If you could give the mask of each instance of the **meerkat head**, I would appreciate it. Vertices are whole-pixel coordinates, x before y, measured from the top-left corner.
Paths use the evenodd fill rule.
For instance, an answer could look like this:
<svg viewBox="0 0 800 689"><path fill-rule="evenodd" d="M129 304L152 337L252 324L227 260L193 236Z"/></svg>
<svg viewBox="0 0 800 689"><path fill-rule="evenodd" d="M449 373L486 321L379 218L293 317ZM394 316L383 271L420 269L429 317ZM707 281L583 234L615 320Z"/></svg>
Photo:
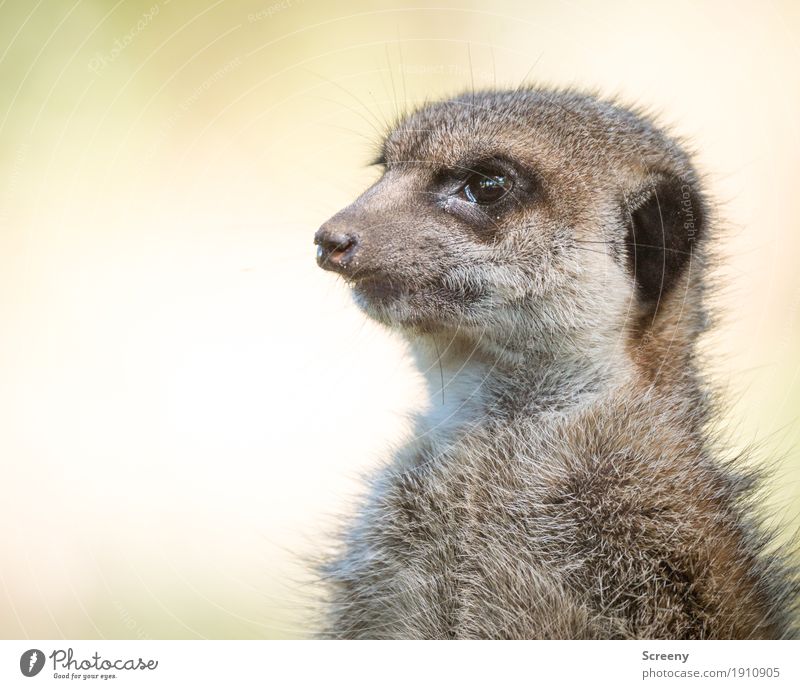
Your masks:
<svg viewBox="0 0 800 689"><path fill-rule="evenodd" d="M424 107L403 119L385 139L378 162L384 168L381 178L350 205L329 219L315 235L319 266L340 273L352 287L356 302L374 319L413 335L442 333L473 341L475 346L513 354L531 350L572 357L594 357L600 347L623 345L636 333L656 332L661 321L677 329L687 313L695 318L698 309L680 306L698 301L694 250L705 234L705 206L695 172L681 147L646 119L608 102L572 92L526 91L473 93ZM683 329L679 341L691 341L690 328Z"/></svg>

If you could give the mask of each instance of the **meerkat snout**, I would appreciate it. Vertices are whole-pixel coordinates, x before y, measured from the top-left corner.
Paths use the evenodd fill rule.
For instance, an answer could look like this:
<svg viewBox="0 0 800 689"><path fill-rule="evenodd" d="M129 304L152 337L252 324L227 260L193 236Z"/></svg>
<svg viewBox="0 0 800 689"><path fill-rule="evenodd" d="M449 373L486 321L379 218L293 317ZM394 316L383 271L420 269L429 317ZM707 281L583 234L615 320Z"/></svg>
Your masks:
<svg viewBox="0 0 800 689"><path fill-rule="evenodd" d="M337 232L324 225L315 235L314 242L317 247L317 263L324 269L339 272L346 271L357 251L359 242L357 236L351 233Z"/></svg>

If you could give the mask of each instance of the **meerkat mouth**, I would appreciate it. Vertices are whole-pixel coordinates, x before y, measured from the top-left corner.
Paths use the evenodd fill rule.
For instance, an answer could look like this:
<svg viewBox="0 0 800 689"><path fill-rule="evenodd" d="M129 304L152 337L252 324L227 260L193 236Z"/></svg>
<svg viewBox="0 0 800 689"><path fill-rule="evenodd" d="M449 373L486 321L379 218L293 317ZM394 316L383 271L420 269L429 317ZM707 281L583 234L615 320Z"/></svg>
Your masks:
<svg viewBox="0 0 800 689"><path fill-rule="evenodd" d="M399 283L386 275L374 273L353 280L351 283L352 288L361 296L371 301L381 301L398 298L409 291Z"/></svg>

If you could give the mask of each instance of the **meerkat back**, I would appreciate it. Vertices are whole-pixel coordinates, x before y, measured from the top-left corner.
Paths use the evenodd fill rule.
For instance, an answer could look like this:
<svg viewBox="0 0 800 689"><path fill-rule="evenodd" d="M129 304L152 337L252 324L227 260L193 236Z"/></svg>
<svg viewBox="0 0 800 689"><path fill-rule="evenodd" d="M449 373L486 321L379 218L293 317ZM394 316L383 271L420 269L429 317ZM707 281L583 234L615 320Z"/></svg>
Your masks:
<svg viewBox="0 0 800 689"><path fill-rule="evenodd" d="M768 538L752 507L757 481L743 464L723 458L713 441L714 403L696 364L696 344L707 323L704 280L714 220L692 162L679 143L640 114L585 94L530 89L473 93L424 107L403 119L382 143L380 180L321 227L315 238L319 265L344 277L365 314L402 334L428 382L430 399L409 440L372 479L363 502L340 538L339 551L319 568L328 592L324 636L339 638L787 638L795 635L796 575Z"/></svg>

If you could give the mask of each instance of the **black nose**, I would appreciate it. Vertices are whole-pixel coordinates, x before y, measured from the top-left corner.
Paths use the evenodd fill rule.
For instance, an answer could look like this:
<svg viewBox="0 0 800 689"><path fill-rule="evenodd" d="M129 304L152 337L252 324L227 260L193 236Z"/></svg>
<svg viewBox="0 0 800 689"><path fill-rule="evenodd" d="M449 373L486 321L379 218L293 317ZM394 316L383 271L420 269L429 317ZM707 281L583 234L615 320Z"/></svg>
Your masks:
<svg viewBox="0 0 800 689"><path fill-rule="evenodd" d="M315 234L314 242L317 246L317 262L324 269L344 272L357 250L358 244L358 239L354 234L332 231L323 226Z"/></svg>

